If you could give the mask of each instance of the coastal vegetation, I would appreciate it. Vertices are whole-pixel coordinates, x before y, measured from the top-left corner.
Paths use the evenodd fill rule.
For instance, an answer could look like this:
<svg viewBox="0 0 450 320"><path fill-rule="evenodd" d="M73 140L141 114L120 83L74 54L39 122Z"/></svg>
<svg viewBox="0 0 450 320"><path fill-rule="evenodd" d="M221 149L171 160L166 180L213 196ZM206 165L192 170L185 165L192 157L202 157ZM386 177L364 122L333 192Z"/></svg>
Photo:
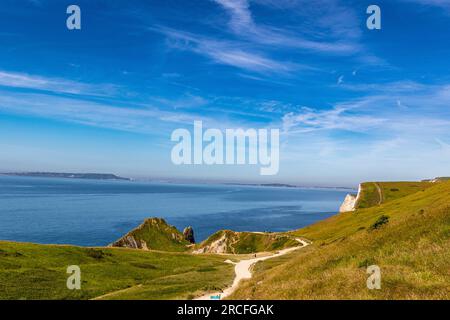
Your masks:
<svg viewBox="0 0 450 320"><path fill-rule="evenodd" d="M234 274L233 262L254 257L254 253L273 252L300 245L296 239L305 239L310 243L307 247L259 262L253 266L253 277L240 283L229 299L450 299L450 181L441 180L434 182L383 182L363 183L359 197L359 205L355 211L340 213L328 219L301 229L284 233L218 231L200 244L192 244L185 235L193 235L193 230L183 233L160 218L149 219L107 248L85 248L72 246L44 245L26 243L0 242L0 299L191 299L209 292L218 292L232 285ZM70 265L79 265L82 273L81 290L68 290L66 286L67 275L66 268ZM381 290L369 290L366 285L368 266L378 265L382 275Z"/></svg>
<svg viewBox="0 0 450 320"><path fill-rule="evenodd" d="M393 200L398 199L417 192L422 191L434 185L433 183L426 181L421 182L367 182L361 184L360 195L356 207L360 209L373 207Z"/></svg>
<svg viewBox="0 0 450 320"><path fill-rule="evenodd" d="M296 251L287 256L260 263L255 266L252 279L242 284L230 298L235 299L409 299L448 299L450 295L449 285L450 281L450 188L450 181L432 184L404 183L382 184L382 189L385 193L384 202L370 207L340 214L308 227L292 232L291 234L311 240L313 244L302 250ZM367 269L371 265L380 266L382 277L382 290L369 290L366 285ZM375 203L370 199L362 199L367 203Z"/></svg>
<svg viewBox="0 0 450 320"><path fill-rule="evenodd" d="M190 244L189 240L186 240L183 234L173 226L169 225L164 219L158 218L149 218L136 228L132 230L120 239L111 244L112 247L123 247L135 249L154 250L173 252L178 252L187 251Z"/></svg>
<svg viewBox="0 0 450 320"><path fill-rule="evenodd" d="M279 250L290 247L294 247L299 245L295 238L287 234L277 233L247 232L236 232L229 230L222 230L217 232L201 243L194 247L194 252L199 253L218 253L241 254L246 254Z"/></svg>
<svg viewBox="0 0 450 320"><path fill-rule="evenodd" d="M148 251L118 248L85 248L72 246L44 245L26 243L0 242L0 299L92 299L96 298L107 299L189 299L205 291L221 290L231 284L234 272L232 265L223 263L225 257L213 255L195 255L183 253ZM68 290L66 283L68 276L65 269L70 265L78 265L81 270L81 290Z"/></svg>

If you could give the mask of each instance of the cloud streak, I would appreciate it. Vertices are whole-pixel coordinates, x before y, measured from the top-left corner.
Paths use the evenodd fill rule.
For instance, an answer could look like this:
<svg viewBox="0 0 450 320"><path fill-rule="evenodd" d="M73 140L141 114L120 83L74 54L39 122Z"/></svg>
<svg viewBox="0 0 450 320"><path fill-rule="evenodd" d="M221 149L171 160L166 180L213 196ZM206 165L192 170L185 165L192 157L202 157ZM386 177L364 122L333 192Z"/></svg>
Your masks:
<svg viewBox="0 0 450 320"><path fill-rule="evenodd" d="M279 62L255 51L249 49L244 44L231 41L218 41L211 38L196 35L164 27L159 27L150 29L159 32L168 37L170 47L181 50L186 50L191 51L209 58L216 63L235 67L243 70L261 73L287 74L295 70L307 67L289 62Z"/></svg>
<svg viewBox="0 0 450 320"><path fill-rule="evenodd" d="M129 105L125 107L117 105L93 102L84 100L37 93L13 93L0 90L0 111L12 114L17 114L58 120L76 123L89 126L139 133L150 134L157 134L163 132L169 127L176 125L192 125L194 120L202 120L209 123L215 123L215 121L203 116L177 112L164 111L152 106L141 107Z"/></svg>
<svg viewBox="0 0 450 320"><path fill-rule="evenodd" d="M332 42L323 40L323 38L319 41L310 40L300 36L299 34L285 29L277 28L265 25L259 25L255 23L251 13L249 1L245 0L213 0L227 11L230 17L229 25L230 29L234 34L260 44L271 45L275 45L294 48L300 48L330 54L353 54L360 50L360 46L353 42L344 40ZM333 15L329 15L328 19L343 12L336 9ZM347 22L351 20L348 13L345 18ZM274 3L262 2L262 4L268 4L272 5ZM336 20L336 23L343 20Z"/></svg>
<svg viewBox="0 0 450 320"><path fill-rule="evenodd" d="M379 126L387 120L385 119L366 115L356 112L352 112L351 108L341 107L337 107L330 110L319 111L309 108L304 108L298 113L289 113L285 115L282 120L283 128L283 132L291 135L294 134L305 133L317 131L338 130L343 130L355 132L365 132Z"/></svg>
<svg viewBox="0 0 450 320"><path fill-rule="evenodd" d="M65 79L59 78L51 78L21 73L2 71L0 69L0 86L16 88L30 89L44 91L48 91L58 93L72 94L81 95L79 94L97 96L108 96L116 93L118 86L110 84L89 84Z"/></svg>
<svg viewBox="0 0 450 320"><path fill-rule="evenodd" d="M286 134L291 135L325 131L330 132L341 130L352 132L365 132L374 135L379 134L384 135L397 134L405 137L420 137L447 134L450 121L445 119L450 118L450 85L445 84L439 85L427 85L406 81L380 85L362 85L362 89L377 88L379 93L361 98L335 104L333 108L324 110L302 107L298 112L290 112L284 115L281 122Z"/></svg>

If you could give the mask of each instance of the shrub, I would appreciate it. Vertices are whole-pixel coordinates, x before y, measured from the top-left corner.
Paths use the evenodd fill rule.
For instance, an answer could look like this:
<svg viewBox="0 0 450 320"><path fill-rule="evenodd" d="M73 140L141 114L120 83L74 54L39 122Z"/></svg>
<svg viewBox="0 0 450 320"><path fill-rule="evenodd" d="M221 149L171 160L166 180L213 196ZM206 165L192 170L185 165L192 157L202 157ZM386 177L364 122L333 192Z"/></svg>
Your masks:
<svg viewBox="0 0 450 320"><path fill-rule="evenodd" d="M381 215L377 220L370 228L370 230L375 230L381 228L381 227L389 222L389 217L385 215Z"/></svg>
<svg viewBox="0 0 450 320"><path fill-rule="evenodd" d="M104 258L105 254L102 250L100 250L91 248L87 250L86 254L90 257L98 260Z"/></svg>
<svg viewBox="0 0 450 320"><path fill-rule="evenodd" d="M3 250L0 249L0 256L5 257L20 257L23 255L19 252L10 252Z"/></svg>
<svg viewBox="0 0 450 320"><path fill-rule="evenodd" d="M361 268L366 268L370 266L375 264L375 260L372 258L368 258L364 259L365 260L359 262L358 267Z"/></svg>

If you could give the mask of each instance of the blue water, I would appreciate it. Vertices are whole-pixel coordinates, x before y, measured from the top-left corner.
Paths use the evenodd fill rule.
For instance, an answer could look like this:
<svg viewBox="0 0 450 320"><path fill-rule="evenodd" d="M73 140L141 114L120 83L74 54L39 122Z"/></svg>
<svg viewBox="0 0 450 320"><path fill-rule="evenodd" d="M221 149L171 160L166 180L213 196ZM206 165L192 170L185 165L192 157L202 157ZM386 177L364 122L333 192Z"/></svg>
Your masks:
<svg viewBox="0 0 450 320"><path fill-rule="evenodd" d="M189 225L193 226L197 240L202 240L220 229L231 229L237 231L286 231L302 227L326 218L336 213L348 190L286 188L225 185L208 185L113 181L40 178L0 176L0 239L25 242L65 244L72 244L84 246L101 246L109 244L149 217L162 217L180 230Z"/></svg>

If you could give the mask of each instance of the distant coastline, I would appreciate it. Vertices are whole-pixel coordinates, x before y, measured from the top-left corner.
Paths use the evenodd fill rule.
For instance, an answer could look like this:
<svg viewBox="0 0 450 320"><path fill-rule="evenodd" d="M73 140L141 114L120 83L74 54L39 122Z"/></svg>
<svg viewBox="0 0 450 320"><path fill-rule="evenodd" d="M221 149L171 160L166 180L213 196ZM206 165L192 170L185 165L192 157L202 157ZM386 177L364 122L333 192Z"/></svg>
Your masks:
<svg viewBox="0 0 450 320"><path fill-rule="evenodd" d="M131 179L123 177L118 176L113 174L93 173L67 173L45 172L12 172L10 173L0 173L3 175L15 176L32 177L54 178L77 179L100 180L116 180L131 181Z"/></svg>
<svg viewBox="0 0 450 320"><path fill-rule="evenodd" d="M321 186L316 186L306 187L308 186L295 185L279 183L264 183L260 184L254 183L225 183L225 185L249 186L260 187L284 188L291 188L312 189L322 189L343 190L355 190L355 188L347 187L343 187Z"/></svg>
<svg viewBox="0 0 450 320"><path fill-rule="evenodd" d="M52 178L74 179L97 180L113 180L130 181L153 182L176 184L200 184L209 185L209 184L242 186L271 188L312 189L346 190L354 191L358 189L352 187L336 186L306 186L283 183L266 183L224 182L216 181L218 182L204 181L179 181L170 179L158 180L154 179L132 178L118 176L110 173L76 173L54 172L0 172L0 175L9 176L29 177Z"/></svg>

